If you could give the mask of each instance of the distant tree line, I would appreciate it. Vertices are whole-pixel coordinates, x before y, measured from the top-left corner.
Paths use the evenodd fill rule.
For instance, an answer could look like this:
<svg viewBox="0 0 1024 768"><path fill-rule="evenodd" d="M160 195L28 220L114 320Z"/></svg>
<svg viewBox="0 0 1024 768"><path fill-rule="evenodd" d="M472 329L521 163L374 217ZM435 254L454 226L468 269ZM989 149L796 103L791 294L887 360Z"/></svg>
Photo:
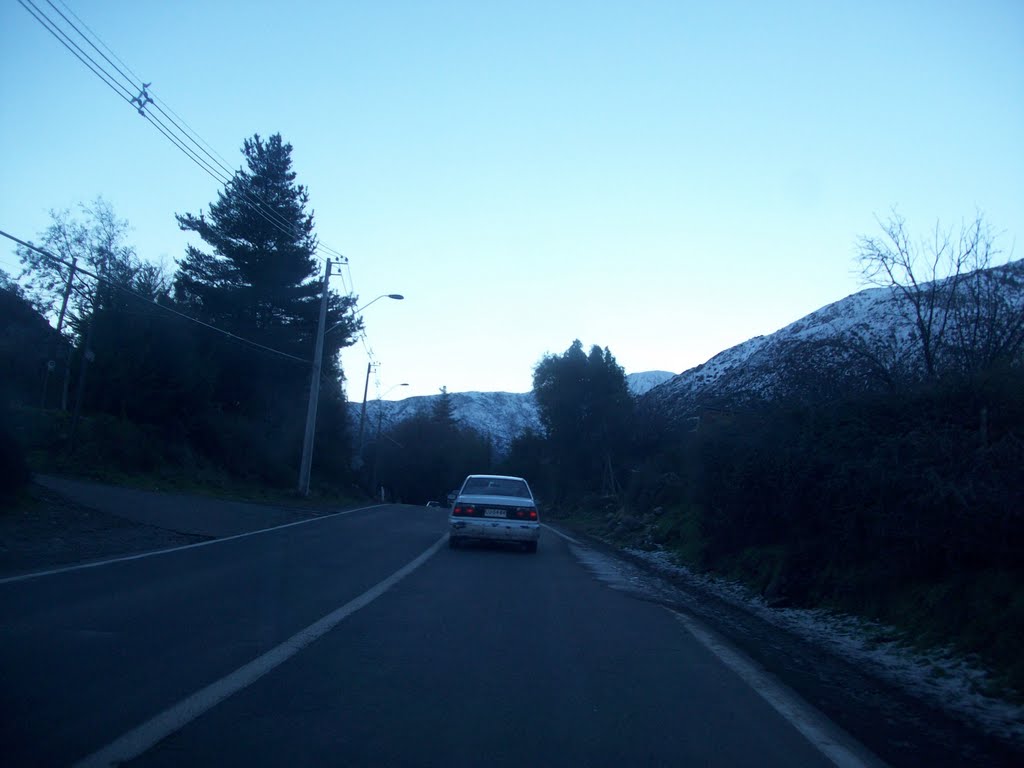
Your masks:
<svg viewBox="0 0 1024 768"><path fill-rule="evenodd" d="M427 410L382 429L379 422L375 435L367 441L365 476L369 475L376 494L383 492L385 498L420 504L433 500L442 502L449 492L458 488L468 474L489 472L496 458L490 440L476 430L459 422L455 416L451 396L443 387L440 395Z"/></svg>

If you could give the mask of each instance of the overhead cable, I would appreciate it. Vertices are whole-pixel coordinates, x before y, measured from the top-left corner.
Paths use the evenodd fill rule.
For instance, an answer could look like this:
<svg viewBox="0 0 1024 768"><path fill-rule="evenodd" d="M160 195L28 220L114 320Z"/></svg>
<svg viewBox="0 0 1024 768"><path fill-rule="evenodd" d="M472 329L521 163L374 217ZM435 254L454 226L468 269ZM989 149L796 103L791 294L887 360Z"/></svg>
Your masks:
<svg viewBox="0 0 1024 768"><path fill-rule="evenodd" d="M122 85L118 78L74 42L56 21L31 0L18 0L19 4L87 67L135 109L186 156L220 184L228 185L235 175L220 155L164 102L148 92L149 83L144 83L116 54L110 47L61 0L58 1L78 23L88 31L88 36L50 0L45 0L67 25L95 50L138 95ZM273 207L255 193L239 188L237 192L263 219L290 237L297 237L301 234ZM313 249L345 263L349 260L337 250L317 241ZM151 114L144 108L151 103L163 118ZM106 55L92 39L93 37L111 56ZM191 143L196 149L192 150L186 142ZM110 56L122 66L117 65Z"/></svg>
<svg viewBox="0 0 1024 768"><path fill-rule="evenodd" d="M250 346L276 355L303 363L308 364L309 360L264 345L205 322L160 303L132 289L117 283L80 266L76 266L76 272L85 275L169 313ZM32 244L0 230L0 235L40 254L58 263L70 267L71 263Z"/></svg>

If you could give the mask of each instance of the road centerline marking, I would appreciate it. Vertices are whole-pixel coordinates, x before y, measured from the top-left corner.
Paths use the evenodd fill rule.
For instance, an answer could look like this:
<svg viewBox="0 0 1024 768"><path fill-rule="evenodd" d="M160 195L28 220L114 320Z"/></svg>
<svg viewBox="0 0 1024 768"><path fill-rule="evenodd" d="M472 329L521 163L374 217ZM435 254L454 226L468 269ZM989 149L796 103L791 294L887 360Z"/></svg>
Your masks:
<svg viewBox="0 0 1024 768"><path fill-rule="evenodd" d="M447 541L446 533L430 547L396 572L361 594L298 632L272 649L234 671L185 698L75 764L79 768L94 768L117 765L139 756L165 738L178 731L221 702L252 684L340 624L344 619L371 603L430 559Z"/></svg>

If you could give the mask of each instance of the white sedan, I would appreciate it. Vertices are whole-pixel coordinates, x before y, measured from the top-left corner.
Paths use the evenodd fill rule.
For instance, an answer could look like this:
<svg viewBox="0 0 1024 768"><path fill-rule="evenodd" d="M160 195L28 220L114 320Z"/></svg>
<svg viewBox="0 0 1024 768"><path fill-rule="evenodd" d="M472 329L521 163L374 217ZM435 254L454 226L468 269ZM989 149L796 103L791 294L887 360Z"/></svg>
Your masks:
<svg viewBox="0 0 1024 768"><path fill-rule="evenodd" d="M523 478L497 475L469 475L460 488L451 498L452 504L450 516L449 547L456 548L465 541L476 540L522 543L528 552L536 552L540 531L539 513L529 485Z"/></svg>

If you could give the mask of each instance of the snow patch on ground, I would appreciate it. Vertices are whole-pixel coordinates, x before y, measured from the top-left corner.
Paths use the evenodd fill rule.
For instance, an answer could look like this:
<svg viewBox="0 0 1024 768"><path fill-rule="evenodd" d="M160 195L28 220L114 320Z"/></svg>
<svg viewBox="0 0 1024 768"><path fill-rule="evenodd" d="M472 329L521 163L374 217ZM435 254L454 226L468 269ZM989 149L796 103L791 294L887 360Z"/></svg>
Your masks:
<svg viewBox="0 0 1024 768"><path fill-rule="evenodd" d="M1019 745L1024 744L1024 707L990 697L981 692L988 679L987 673L950 649L922 652L913 650L901 643L899 632L891 627L855 617L817 609L770 608L760 596L754 594L738 583L722 578L697 573L677 563L670 553L627 548L626 553L651 565L660 572L668 574L755 614L772 624L829 649L844 659L857 664L933 705L973 722L990 732Z"/></svg>

